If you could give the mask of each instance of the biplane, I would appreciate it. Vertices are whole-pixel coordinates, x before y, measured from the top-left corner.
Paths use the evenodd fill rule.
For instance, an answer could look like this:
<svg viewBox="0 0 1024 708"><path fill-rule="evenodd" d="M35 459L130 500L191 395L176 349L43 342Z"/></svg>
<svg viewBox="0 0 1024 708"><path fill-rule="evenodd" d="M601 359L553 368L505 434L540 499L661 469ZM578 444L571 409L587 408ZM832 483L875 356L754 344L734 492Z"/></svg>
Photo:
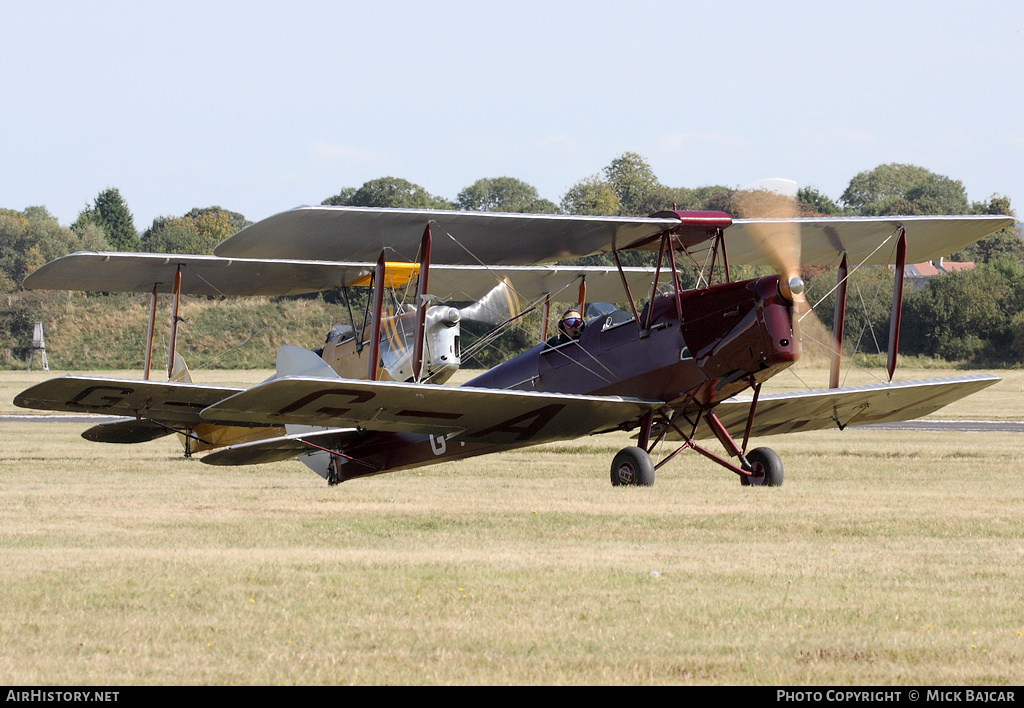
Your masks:
<svg viewBox="0 0 1024 708"><path fill-rule="evenodd" d="M750 445L760 435L915 419L996 382L996 376L976 376L893 383L900 323L903 265L945 256L1014 222L1008 217L733 218L722 212L664 211L648 217L598 217L315 206L295 208L250 225L218 245L213 256L80 252L55 260L29 275L25 288L151 293L150 323L144 380L67 375L29 388L14 400L19 407L108 414L122 419L91 427L82 436L97 441L134 444L178 432L188 453L206 451L201 461L213 465L243 465L299 459L330 483L576 437L619 431L635 432L636 444L621 449L610 464L612 485L653 485L655 472L687 448L711 459L749 485L780 486L784 465L775 451ZM180 295L283 295L361 286L370 288L362 320L334 328L323 349L282 346L274 376L249 389L193 384L174 346ZM896 265L888 357L890 382L853 388L838 386L849 265ZM802 353L799 320L808 309L800 265L838 263L831 384L826 390L760 396L761 384L795 363ZM460 364L459 322L476 317L503 327L533 307L544 307L539 344L458 386L444 384ZM162 293L174 298L166 381L149 380L156 301ZM565 302L587 315L579 336L548 336L549 307ZM775 274L734 282L729 269L736 264L774 266ZM614 267L563 266L554 263L599 253L610 254ZM658 253L651 268L624 268L621 255L634 250ZM680 267L693 262L705 278L693 289L681 288Z"/></svg>

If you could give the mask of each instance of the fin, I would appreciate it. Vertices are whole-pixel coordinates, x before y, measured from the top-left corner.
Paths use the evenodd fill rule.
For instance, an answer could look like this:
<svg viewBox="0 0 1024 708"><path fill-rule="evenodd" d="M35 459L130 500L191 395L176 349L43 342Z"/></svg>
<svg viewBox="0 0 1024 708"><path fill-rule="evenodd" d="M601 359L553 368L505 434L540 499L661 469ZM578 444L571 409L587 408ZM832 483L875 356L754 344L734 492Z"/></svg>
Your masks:
<svg viewBox="0 0 1024 708"><path fill-rule="evenodd" d="M168 380L175 382L194 383L190 372L183 358L176 351L174 358L170 379Z"/></svg>
<svg viewBox="0 0 1024 708"><path fill-rule="evenodd" d="M276 365L276 373L268 380L292 376L298 376L322 378L341 378L316 352L298 346L290 345L283 345L278 351Z"/></svg>

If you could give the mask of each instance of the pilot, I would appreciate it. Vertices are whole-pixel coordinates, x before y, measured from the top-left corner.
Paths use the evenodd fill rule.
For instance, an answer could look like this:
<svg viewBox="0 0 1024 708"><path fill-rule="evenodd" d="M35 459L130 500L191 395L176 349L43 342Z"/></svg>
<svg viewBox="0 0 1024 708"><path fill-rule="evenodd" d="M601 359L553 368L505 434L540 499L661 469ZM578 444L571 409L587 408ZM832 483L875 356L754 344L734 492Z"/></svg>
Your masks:
<svg viewBox="0 0 1024 708"><path fill-rule="evenodd" d="M578 310L574 308L566 311L561 317L558 325L558 329L560 333L558 340L559 344L579 339L585 326L584 320Z"/></svg>

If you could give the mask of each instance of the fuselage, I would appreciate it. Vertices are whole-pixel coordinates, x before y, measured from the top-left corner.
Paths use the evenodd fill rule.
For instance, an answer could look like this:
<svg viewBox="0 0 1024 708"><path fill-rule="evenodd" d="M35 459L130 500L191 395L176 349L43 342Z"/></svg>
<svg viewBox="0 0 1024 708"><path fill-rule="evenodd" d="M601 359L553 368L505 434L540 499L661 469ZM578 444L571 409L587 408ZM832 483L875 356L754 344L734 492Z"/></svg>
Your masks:
<svg viewBox="0 0 1024 708"><path fill-rule="evenodd" d="M466 386L570 394L629 397L662 402L666 408L704 409L778 373L799 359L801 347L794 330L792 304L779 293L779 276L768 276L753 280L730 283L654 298L640 314L640 323L623 311L591 319L578 340L544 342L462 385ZM444 437L410 434L367 432L364 438L345 452L373 466L344 464L344 478L474 456L507 448L536 444L525 438L514 445L479 444L459 440L457 435ZM639 421L621 421L624 429L635 427Z"/></svg>
<svg viewBox="0 0 1024 708"><path fill-rule="evenodd" d="M698 405L709 406L751 386L751 377L760 382L795 362L800 353L800 340L793 335L792 305L778 293L778 275L680 293L678 309L675 295L658 297L640 313L641 329L635 319L623 312L589 321L579 339L559 344L551 339L467 382L466 386L594 395L610 395L663 401L670 405L689 398Z"/></svg>

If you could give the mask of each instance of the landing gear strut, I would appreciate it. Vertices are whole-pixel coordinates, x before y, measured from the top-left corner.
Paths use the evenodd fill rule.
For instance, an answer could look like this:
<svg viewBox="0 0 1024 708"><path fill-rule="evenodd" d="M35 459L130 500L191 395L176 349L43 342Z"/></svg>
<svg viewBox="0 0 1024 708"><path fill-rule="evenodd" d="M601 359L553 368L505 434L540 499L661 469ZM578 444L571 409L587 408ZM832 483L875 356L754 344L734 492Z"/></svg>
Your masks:
<svg viewBox="0 0 1024 708"><path fill-rule="evenodd" d="M747 453L743 452L749 435L754 409L752 404L742 448L735 440L713 411L706 410L703 415L705 421L731 457L738 458L738 465L698 444L695 440L699 419L684 418L692 425L689 434L678 426L679 414L674 414L670 418L663 416L661 429L652 444L651 437L653 430L653 414L647 414L640 420L639 447L628 447L621 450L614 458L611 469L611 481L614 486L654 486L655 469L664 465L685 449L691 449L738 475L743 486L766 486L777 487L783 485L784 473L781 458L774 450L766 447L756 448ZM654 465L647 450L652 449L662 440L671 429L685 441L673 452ZM757 392L760 387L755 385L755 405Z"/></svg>
<svg viewBox="0 0 1024 708"><path fill-rule="evenodd" d="M655 479L655 471L653 462L649 454L639 447L626 447L616 454L613 460L611 468L611 482L613 486L653 486Z"/></svg>

